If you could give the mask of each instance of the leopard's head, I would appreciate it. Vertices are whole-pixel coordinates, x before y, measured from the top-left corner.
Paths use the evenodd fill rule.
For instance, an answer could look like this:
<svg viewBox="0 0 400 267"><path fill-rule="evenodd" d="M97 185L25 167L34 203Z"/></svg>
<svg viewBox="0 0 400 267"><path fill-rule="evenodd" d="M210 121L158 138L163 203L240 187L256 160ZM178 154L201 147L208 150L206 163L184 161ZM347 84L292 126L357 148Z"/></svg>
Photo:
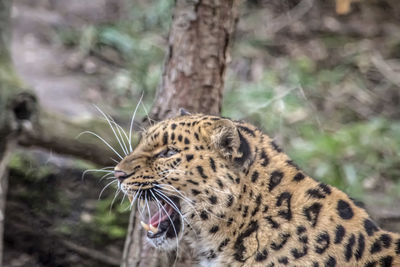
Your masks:
<svg viewBox="0 0 400 267"><path fill-rule="evenodd" d="M148 240L156 247L162 249L174 249L183 236L192 235L202 235L202 229L206 228L208 222L226 212L232 204L240 191L238 173L245 167L250 157L250 150L249 145L239 132L234 122L228 119L212 116L198 115L182 115L178 117L160 122L148 129L142 136L141 140L132 153L125 157L115 168L115 176L119 181L120 188L129 197L132 206L137 204L143 227L147 232Z"/></svg>

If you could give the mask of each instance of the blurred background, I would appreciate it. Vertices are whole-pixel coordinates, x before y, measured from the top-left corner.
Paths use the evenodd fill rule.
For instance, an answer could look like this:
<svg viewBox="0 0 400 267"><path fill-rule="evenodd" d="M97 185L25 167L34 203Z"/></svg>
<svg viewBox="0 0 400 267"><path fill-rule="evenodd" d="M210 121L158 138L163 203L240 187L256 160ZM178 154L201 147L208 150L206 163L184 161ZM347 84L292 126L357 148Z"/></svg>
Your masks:
<svg viewBox="0 0 400 267"><path fill-rule="evenodd" d="M251 0L241 4L239 19L231 51L231 60L226 78L222 114L231 118L247 120L257 125L274 138L305 172L317 179L338 187L363 204L371 215L386 230L400 231L400 8L397 0L366 0L353 3L348 14L338 14L333 0L306 1L296 0ZM137 118L143 118L151 107L161 76L174 1L138 0L14 0L12 11L12 56L18 73L26 84L33 88L44 108L67 116L76 121L101 115L92 104L97 105L127 129L136 104L143 93L144 107L139 108ZM4 266L116 266L121 258L129 217L128 202L118 197L114 200L115 187L111 186L101 191L111 180L101 179L104 173L87 172L82 179L83 171L102 167L71 157L64 157L48 151L20 149L11 158L9 185L6 207Z"/></svg>

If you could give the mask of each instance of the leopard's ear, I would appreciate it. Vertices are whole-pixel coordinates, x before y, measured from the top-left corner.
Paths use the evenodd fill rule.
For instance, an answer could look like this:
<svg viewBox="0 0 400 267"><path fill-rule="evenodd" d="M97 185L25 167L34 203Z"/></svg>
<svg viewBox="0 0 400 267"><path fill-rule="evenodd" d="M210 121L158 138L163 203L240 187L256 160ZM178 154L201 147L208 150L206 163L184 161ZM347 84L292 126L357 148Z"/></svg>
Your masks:
<svg viewBox="0 0 400 267"><path fill-rule="evenodd" d="M227 119L221 119L214 122L211 126L211 131L209 131L210 135L210 141L213 147L219 151L225 158L229 159L233 159L241 156L240 147L240 140L239 133L236 126L231 120Z"/></svg>
<svg viewBox="0 0 400 267"><path fill-rule="evenodd" d="M230 161L236 166L242 168L246 168L252 161L252 155L250 146L248 140L243 136L234 122L228 119L223 118L210 122L205 122L205 127L202 127L202 135L207 142L225 158Z"/></svg>
<svg viewBox="0 0 400 267"><path fill-rule="evenodd" d="M182 108L179 108L178 112L179 116L191 115L192 114L185 109L181 107Z"/></svg>

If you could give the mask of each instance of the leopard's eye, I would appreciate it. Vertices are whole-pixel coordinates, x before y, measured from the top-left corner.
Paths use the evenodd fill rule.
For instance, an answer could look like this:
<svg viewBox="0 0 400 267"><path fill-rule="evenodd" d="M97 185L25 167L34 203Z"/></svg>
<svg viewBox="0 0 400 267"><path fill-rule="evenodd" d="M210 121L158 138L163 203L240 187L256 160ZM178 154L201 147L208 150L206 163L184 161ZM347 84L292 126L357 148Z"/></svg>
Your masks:
<svg viewBox="0 0 400 267"><path fill-rule="evenodd" d="M159 158L167 158L172 156L178 153L178 152L180 152L175 149L171 148L168 148L164 150L158 154L157 155L156 157Z"/></svg>

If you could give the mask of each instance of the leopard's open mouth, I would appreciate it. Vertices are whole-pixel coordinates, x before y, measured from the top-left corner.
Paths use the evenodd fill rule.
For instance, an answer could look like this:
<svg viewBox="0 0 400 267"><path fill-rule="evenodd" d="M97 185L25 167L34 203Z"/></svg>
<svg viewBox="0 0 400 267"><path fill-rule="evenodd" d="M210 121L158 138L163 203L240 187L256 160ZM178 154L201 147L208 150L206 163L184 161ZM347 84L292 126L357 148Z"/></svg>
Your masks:
<svg viewBox="0 0 400 267"><path fill-rule="evenodd" d="M156 211L150 218L147 223L141 221L141 225L147 232L147 237L150 239L161 238L159 237L173 238L177 237L181 229L182 219L180 214L180 206L179 199L175 197L168 197L168 201L160 200L156 205ZM155 202L154 200L151 202Z"/></svg>

